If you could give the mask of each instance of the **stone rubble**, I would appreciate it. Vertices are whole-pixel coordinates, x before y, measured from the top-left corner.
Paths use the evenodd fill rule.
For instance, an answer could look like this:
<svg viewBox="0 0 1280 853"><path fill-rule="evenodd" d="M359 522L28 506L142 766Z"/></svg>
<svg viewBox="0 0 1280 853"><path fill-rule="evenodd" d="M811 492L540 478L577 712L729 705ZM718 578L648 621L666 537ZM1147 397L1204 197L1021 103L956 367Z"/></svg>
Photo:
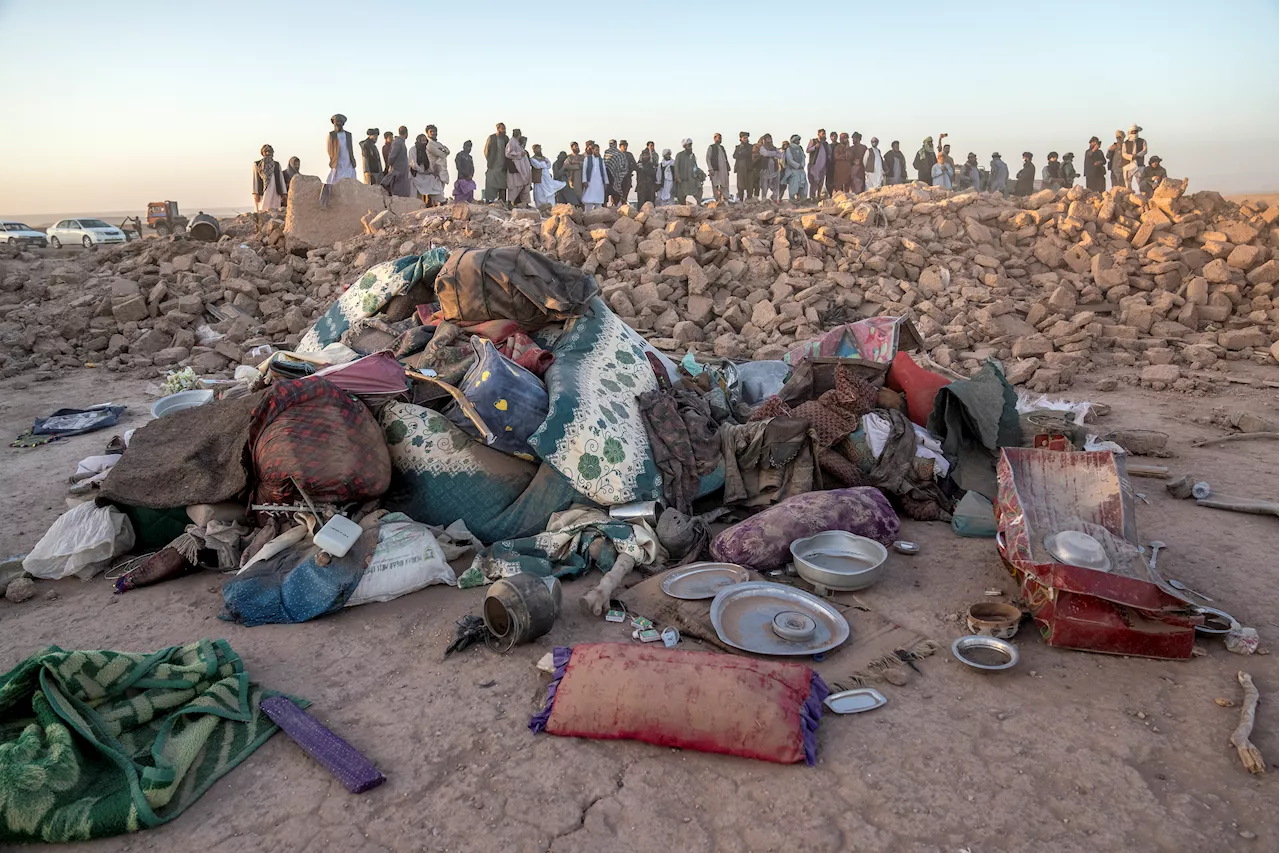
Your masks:
<svg viewBox="0 0 1280 853"><path fill-rule="evenodd" d="M323 211L308 202L259 226L251 214L222 222L224 237L214 245L182 238L152 239L68 258L11 252L0 268L0 376L90 364L157 375L190 364L199 374L217 375L248 361L256 345L291 346L353 278L373 264L436 246L524 245L594 274L611 309L663 351L769 360L837 325L876 314L909 315L935 363L961 373L974 373L989 356L1003 360L1012 383L1037 391L1060 391L1085 372L1121 367L1120 381L1182 391L1215 390L1202 371L1227 371L1238 360L1274 365L1277 357L1277 208L1229 203L1215 192L1186 193L1186 181L1166 181L1149 200L1117 188L1099 195L1077 187L1007 199L993 193L953 193L908 184L806 206L708 205L579 210L563 204L539 212L461 203L423 210L405 200L372 199L376 188L337 194ZM298 198L318 197L318 186L299 185ZM318 245L324 234L344 237Z"/></svg>

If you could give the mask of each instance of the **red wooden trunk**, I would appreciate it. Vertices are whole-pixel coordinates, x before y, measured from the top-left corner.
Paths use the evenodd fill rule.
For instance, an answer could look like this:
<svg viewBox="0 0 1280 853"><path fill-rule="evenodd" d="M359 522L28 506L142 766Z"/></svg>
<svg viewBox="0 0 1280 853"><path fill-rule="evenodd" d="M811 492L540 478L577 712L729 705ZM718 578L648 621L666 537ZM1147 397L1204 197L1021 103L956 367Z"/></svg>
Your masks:
<svg viewBox="0 0 1280 853"><path fill-rule="evenodd" d="M1137 547L1137 534L1123 459L1110 452L1067 452L1022 448L1004 448L998 465L997 544L1004 562L1019 583L1046 645L1090 651L1160 658L1184 659L1191 656L1196 627L1204 619L1164 586L1163 579L1138 560L1125 573L1107 572L1055 562L1040 544L1045 536L1083 522L1095 524Z"/></svg>

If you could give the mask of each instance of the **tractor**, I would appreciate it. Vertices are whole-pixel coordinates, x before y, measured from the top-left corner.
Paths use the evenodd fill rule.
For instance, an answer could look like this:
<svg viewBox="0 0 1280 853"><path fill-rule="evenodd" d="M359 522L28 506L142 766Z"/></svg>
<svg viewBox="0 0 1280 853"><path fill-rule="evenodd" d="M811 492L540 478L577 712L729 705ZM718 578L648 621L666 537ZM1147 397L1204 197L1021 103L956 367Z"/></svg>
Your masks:
<svg viewBox="0 0 1280 853"><path fill-rule="evenodd" d="M173 201L148 202L147 213L147 225L155 230L159 236L167 236L171 234L180 234L186 231L188 221L187 217L180 215L177 202Z"/></svg>

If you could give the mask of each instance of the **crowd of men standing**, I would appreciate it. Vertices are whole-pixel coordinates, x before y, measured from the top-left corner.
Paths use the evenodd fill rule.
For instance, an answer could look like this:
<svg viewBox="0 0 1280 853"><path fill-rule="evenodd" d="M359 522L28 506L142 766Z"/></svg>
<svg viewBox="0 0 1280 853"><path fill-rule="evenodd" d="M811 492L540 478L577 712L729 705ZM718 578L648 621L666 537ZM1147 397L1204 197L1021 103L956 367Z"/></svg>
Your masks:
<svg viewBox="0 0 1280 853"><path fill-rule="evenodd" d="M777 145L769 132L752 141L750 132L742 131L731 154L716 132L700 166L690 138L684 138L676 155L648 140L637 158L627 140L609 140L606 149L588 138L582 146L575 140L552 161L516 128L509 134L501 121L484 143L483 200L518 207L568 203L589 208L627 203L634 187L638 202L659 205L701 201L708 178L715 201L817 200L841 192L854 193L915 181L952 190L971 189L1029 196L1037 186L1032 152L1023 152L1022 165L1009 186L1009 168L996 151L985 170L971 151L958 170L945 134L924 139L909 165L897 139L884 152L874 135L864 144L862 134L820 130L805 145L798 133ZM473 201L478 187L470 139L452 158L456 178L450 190L450 149L439 140L436 125L429 125L409 144L407 127L385 132L379 145L379 128L369 128L359 146L364 182L384 187L391 195L420 198L429 206L443 203L448 191L454 201ZM1160 157L1151 157L1136 123L1127 132L1116 130L1115 142L1103 152L1099 138L1092 136L1082 159L1084 184L1091 191L1106 191L1107 182L1149 195L1166 175ZM255 210L279 209L286 203L289 183L301 166L296 156L283 171L268 144L252 170ZM344 178L358 179L352 134L345 130L346 117L338 113L326 141L330 169L321 198L323 205L329 186ZM1073 187L1079 177L1072 153L1050 152L1040 174L1041 188Z"/></svg>

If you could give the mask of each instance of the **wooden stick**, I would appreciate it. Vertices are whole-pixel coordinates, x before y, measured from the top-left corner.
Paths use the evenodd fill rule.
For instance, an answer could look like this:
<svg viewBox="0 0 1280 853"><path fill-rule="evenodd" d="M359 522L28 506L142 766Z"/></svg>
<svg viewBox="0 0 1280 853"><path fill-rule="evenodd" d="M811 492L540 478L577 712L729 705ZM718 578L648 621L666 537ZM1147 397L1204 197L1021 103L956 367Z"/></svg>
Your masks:
<svg viewBox="0 0 1280 853"><path fill-rule="evenodd" d="M1261 753L1250 741L1250 735L1254 726L1256 709L1259 699L1259 693L1249 674L1241 671L1237 673L1237 678L1244 691L1239 724L1230 737L1230 743L1237 748L1240 759L1248 771L1253 774L1265 774L1265 766Z"/></svg>
<svg viewBox="0 0 1280 853"><path fill-rule="evenodd" d="M1125 469L1127 474L1131 476L1157 478L1163 479L1169 477L1169 471L1168 466L1150 465L1128 462L1126 461Z"/></svg>
<svg viewBox="0 0 1280 853"><path fill-rule="evenodd" d="M1276 439L1280 437L1280 433L1274 432L1246 432L1232 434L1213 439L1204 440L1192 443L1190 447L1201 447L1214 446L1229 442L1244 440L1264 438Z"/></svg>
<svg viewBox="0 0 1280 853"><path fill-rule="evenodd" d="M1196 500L1197 505L1212 508L1243 513L1280 515L1280 505L1276 502L1246 498L1237 498L1226 496L1210 496L1212 497Z"/></svg>

